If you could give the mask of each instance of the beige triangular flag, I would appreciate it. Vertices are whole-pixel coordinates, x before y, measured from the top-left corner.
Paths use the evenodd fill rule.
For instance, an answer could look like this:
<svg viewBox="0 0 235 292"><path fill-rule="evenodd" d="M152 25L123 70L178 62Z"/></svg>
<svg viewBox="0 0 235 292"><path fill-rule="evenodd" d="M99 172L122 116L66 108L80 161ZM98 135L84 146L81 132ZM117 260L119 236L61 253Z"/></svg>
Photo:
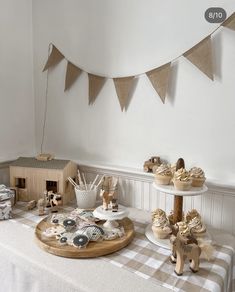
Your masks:
<svg viewBox="0 0 235 292"><path fill-rule="evenodd" d="M203 40L195 46L185 53L182 55L185 57L193 64L205 74L212 80L214 80L213 69L213 62L212 47L211 36L208 36Z"/></svg>
<svg viewBox="0 0 235 292"><path fill-rule="evenodd" d="M229 18L222 23L222 26L226 27L230 29L235 30L235 13L233 13Z"/></svg>
<svg viewBox="0 0 235 292"><path fill-rule="evenodd" d="M129 76L131 77L117 78L113 78L114 83L116 91L122 111L123 111L127 104L129 96L130 93L133 88L134 82L133 83L134 79L135 76Z"/></svg>
<svg viewBox="0 0 235 292"><path fill-rule="evenodd" d="M44 67L43 72L47 70L47 69L56 65L64 58L64 56L53 44L52 49L52 50Z"/></svg>
<svg viewBox="0 0 235 292"><path fill-rule="evenodd" d="M93 103L94 103L95 100L97 96L101 90L106 80L106 78L104 77L95 75L88 73L89 83L89 105Z"/></svg>
<svg viewBox="0 0 235 292"><path fill-rule="evenodd" d="M147 72L146 73L154 88L157 92L161 99L164 104L167 91L168 84L170 73L171 63L168 63L160 67Z"/></svg>
<svg viewBox="0 0 235 292"><path fill-rule="evenodd" d="M81 69L75 66L75 65L68 61L67 66L65 82L65 86L64 91L68 90L74 83L80 75L82 71Z"/></svg>

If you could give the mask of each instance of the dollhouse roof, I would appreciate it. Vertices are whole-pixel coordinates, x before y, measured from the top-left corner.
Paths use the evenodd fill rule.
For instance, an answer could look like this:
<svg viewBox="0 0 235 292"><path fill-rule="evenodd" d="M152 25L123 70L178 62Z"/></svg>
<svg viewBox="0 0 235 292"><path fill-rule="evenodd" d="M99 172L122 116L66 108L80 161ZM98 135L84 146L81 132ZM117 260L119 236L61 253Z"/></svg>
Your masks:
<svg viewBox="0 0 235 292"><path fill-rule="evenodd" d="M13 162L12 162L10 166L24 167L28 168L32 168L51 169L60 169L60 170L64 169L66 165L71 161L67 160L63 160L55 159L47 161L40 161L32 157L19 157L18 159Z"/></svg>

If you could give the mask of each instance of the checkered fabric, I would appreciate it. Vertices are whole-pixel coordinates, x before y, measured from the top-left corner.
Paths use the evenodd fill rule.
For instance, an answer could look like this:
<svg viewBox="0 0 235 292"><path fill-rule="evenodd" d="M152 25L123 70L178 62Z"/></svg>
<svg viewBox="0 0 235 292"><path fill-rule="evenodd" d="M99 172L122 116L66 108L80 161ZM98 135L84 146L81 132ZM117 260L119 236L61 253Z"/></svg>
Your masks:
<svg viewBox="0 0 235 292"><path fill-rule="evenodd" d="M173 291L188 291L192 292L197 291L211 291L215 292L224 291L235 291L235 262L234 251L232 247L215 245L215 251L213 259L209 262L204 259L200 260L200 270L195 274L190 271L188 262L184 265L184 274L179 277L174 272L174 265L169 261L170 251L150 243L144 234L147 222L139 222L132 218L134 223L136 234L132 242L126 247L119 251L101 258L118 267L126 269L147 280L153 281ZM14 206L13 213L13 221L18 222L29 228L35 228L38 222L42 220L42 217L38 217L38 210L27 211L25 207L25 203L19 202ZM62 212L69 212L74 209L74 205L72 204L63 208Z"/></svg>

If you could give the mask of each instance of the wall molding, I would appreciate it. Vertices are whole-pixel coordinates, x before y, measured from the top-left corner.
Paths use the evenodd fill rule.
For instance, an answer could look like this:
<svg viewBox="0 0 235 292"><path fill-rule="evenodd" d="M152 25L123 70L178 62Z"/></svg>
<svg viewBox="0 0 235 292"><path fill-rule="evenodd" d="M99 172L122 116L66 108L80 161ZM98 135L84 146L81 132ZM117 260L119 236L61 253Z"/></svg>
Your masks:
<svg viewBox="0 0 235 292"><path fill-rule="evenodd" d="M76 161L75 162L79 164L78 165L80 170L87 173L102 174L113 175L123 177L127 179L137 180L143 182L153 182L153 174L143 172L143 171L132 168L121 167L115 166L110 165L110 166L98 164L93 164ZM228 195L235 196L235 185L232 185L217 181L215 182L216 181L207 180L206 183L207 186L209 191L212 191L218 193L223 193L224 195ZM0 162L0 169L4 169L9 167L9 165L15 160L10 160L8 161Z"/></svg>
<svg viewBox="0 0 235 292"><path fill-rule="evenodd" d="M123 168L112 166L93 165L86 163L77 162L81 171L85 173L87 181L92 181L97 174L113 175L119 178L118 190L119 202L123 205L149 211L149 212L157 208L164 209L168 215L173 208L173 202L174 198L172 195L164 194L156 190L153 186L153 175L148 173L128 168ZM209 181L207 183L208 189L207 193L203 195L188 197L184 197L184 204L183 208L185 212L195 208L199 211L203 219L206 224L229 232L235 235L235 214L234 210L235 206L235 186L216 183ZM9 180L9 162L0 163L0 183L4 181L7 183Z"/></svg>
<svg viewBox="0 0 235 292"><path fill-rule="evenodd" d="M153 182L153 174L149 173L145 173L145 172L134 169L128 168L124 168L113 166L108 166L78 163L80 169L84 172L94 173L101 174L107 174L119 176L124 177L127 179L131 179L140 181L145 182ZM207 186L209 191L212 191L218 193L222 193L225 195L230 195L235 196L235 186L227 184L222 183L222 182L207 180L206 183Z"/></svg>
<svg viewBox="0 0 235 292"><path fill-rule="evenodd" d="M90 165L79 163L79 169L86 174L87 179L91 180L98 174L114 175L119 177L118 193L120 203L127 206L145 210L149 212L157 208L164 209L168 215L173 208L174 196L162 193L156 190L153 186L153 175L151 174L129 169L125 169L109 166ZM235 235L235 214L234 210L235 206L235 186L223 184L217 182L207 181L208 190L207 193L203 195L189 197L185 197L183 209L186 212L194 208L198 210L207 226L212 226L218 229L224 230Z"/></svg>

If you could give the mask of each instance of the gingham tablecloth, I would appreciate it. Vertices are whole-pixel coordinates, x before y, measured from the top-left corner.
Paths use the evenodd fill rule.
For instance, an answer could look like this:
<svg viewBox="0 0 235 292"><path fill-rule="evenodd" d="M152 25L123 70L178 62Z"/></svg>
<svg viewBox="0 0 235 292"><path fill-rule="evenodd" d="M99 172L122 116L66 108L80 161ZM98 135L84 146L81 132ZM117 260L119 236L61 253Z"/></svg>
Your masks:
<svg viewBox="0 0 235 292"><path fill-rule="evenodd" d="M192 273L189 269L188 263L185 264L183 276L177 276L174 272L174 265L169 262L170 251L150 243L144 234L148 222L138 221L134 218L131 218L134 223L136 234L132 242L126 247L119 251L99 259L104 260L118 267L123 268L149 281L152 281L174 291L211 291L215 292L224 291L234 291L235 285L235 277L234 268L235 264L234 249L234 245L214 244L215 250L213 259L209 263L206 259L201 259L200 264L200 270L196 274ZM42 218L38 216L37 210L27 211L25 207L25 203L18 202L13 209L13 217L12 221L17 222L33 229ZM69 212L74 208L73 203L61 209L61 212Z"/></svg>

